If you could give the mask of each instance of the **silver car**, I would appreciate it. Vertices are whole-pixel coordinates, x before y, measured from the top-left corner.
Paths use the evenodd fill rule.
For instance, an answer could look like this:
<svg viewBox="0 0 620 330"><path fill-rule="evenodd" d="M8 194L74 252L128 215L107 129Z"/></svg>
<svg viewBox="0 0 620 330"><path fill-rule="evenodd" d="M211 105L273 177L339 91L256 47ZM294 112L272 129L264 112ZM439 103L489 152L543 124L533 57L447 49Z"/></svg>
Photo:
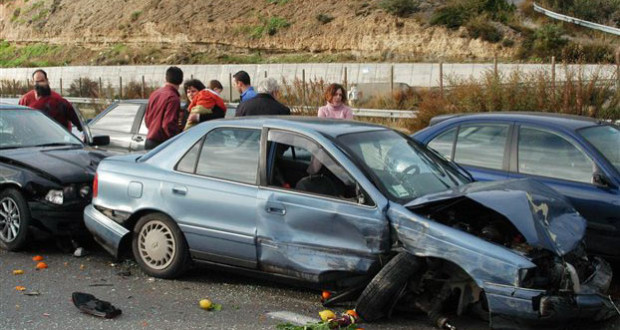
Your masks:
<svg viewBox="0 0 620 330"><path fill-rule="evenodd" d="M327 304L358 297L356 311L367 321L378 319L397 307L406 311L423 310L439 327L451 327L443 311L446 306L455 306L458 314L471 310L490 319L493 327L514 320L554 323L577 319L605 320L616 313L615 306L606 295L613 274L609 265L601 259L586 256L583 244L585 221L564 198L542 184L527 179L484 183L471 182L465 172L406 136L385 127L356 122L301 118L251 118L213 121L196 126L143 155L129 155L106 158L98 167L92 204L85 209L84 221L99 243L115 256L130 250L141 268L153 277L176 278L193 262L256 274L266 274L280 280L292 280L339 292Z"/></svg>

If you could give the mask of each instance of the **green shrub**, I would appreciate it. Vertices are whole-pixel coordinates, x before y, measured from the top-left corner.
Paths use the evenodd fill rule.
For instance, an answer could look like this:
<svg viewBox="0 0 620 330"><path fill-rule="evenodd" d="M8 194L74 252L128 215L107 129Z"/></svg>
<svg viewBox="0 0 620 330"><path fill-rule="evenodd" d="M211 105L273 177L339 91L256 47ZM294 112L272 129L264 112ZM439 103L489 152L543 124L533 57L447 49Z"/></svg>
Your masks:
<svg viewBox="0 0 620 330"><path fill-rule="evenodd" d="M21 10L20 8L16 8L13 13L13 16L11 18L11 22L15 21L18 18L20 14Z"/></svg>
<svg viewBox="0 0 620 330"><path fill-rule="evenodd" d="M567 44L568 40L562 36L564 32L560 25L545 25L534 32L534 39L532 47L534 55L542 58L545 57L560 55L563 47Z"/></svg>
<svg viewBox="0 0 620 330"><path fill-rule="evenodd" d="M438 9L432 14L430 21L431 25L443 25L450 29L456 29L463 25L469 17L468 14L463 6L455 5L457 6L445 6Z"/></svg>
<svg viewBox="0 0 620 330"><path fill-rule="evenodd" d="M503 37L503 35L494 25L490 23L486 17L482 16L475 19L470 20L466 25L470 37L477 39L477 38L494 43L501 41Z"/></svg>
<svg viewBox="0 0 620 330"><path fill-rule="evenodd" d="M380 7L389 13L401 17L405 17L417 11L419 7L419 0L382 0L379 4Z"/></svg>
<svg viewBox="0 0 620 330"><path fill-rule="evenodd" d="M325 14L321 13L317 15L316 18L320 23L325 24L329 23L330 22L335 18L327 14Z"/></svg>

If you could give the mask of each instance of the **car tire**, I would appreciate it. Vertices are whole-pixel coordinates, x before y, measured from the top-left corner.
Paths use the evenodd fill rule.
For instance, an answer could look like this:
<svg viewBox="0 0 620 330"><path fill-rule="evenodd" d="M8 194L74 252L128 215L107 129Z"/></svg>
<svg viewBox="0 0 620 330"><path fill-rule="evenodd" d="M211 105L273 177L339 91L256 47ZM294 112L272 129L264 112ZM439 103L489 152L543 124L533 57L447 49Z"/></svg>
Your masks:
<svg viewBox="0 0 620 330"><path fill-rule="evenodd" d="M189 255L186 241L181 231L174 221L164 214L158 213L153 213L142 216L139 220L133 230L132 248L135 260L146 273L152 276L160 278L174 278L180 276L185 270L189 262Z"/></svg>
<svg viewBox="0 0 620 330"><path fill-rule="evenodd" d="M17 251L23 248L27 241L29 233L29 226L31 222L31 215L27 202L19 190L12 188L8 188L0 191L0 247L9 251Z"/></svg>
<svg viewBox="0 0 620 330"><path fill-rule="evenodd" d="M377 274L366 287L357 300L356 311L362 319L368 322L374 321L383 317L386 313L386 309L400 291L406 284L410 278L420 267L418 258L411 254L406 252L401 252L391 259Z"/></svg>

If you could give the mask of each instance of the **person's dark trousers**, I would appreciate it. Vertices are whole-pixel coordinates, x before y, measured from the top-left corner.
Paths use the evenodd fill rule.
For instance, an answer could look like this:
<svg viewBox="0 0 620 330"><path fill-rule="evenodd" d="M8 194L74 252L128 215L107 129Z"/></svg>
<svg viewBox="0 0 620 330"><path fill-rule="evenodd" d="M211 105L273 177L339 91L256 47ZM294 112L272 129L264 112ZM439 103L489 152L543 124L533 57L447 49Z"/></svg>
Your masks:
<svg viewBox="0 0 620 330"><path fill-rule="evenodd" d="M150 139L147 139L145 142L145 148L146 150L150 150L156 147L162 143L162 142L155 141Z"/></svg>

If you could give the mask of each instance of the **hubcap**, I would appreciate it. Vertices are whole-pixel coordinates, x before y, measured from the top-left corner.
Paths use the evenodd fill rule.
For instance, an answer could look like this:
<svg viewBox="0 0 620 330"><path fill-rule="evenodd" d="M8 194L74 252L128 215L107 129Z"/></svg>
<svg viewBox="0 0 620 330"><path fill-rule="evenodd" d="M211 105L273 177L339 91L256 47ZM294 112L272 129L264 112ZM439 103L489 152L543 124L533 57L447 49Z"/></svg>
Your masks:
<svg viewBox="0 0 620 330"><path fill-rule="evenodd" d="M138 249L140 254L140 258L150 267L154 269L163 269L171 263L176 250L176 245L173 234L168 226L162 222L154 220L149 222L140 230L138 238Z"/></svg>
<svg viewBox="0 0 620 330"><path fill-rule="evenodd" d="M20 213L17 204L13 199L9 197L4 197L0 202L0 239L5 242L11 242L16 239L20 229Z"/></svg>

